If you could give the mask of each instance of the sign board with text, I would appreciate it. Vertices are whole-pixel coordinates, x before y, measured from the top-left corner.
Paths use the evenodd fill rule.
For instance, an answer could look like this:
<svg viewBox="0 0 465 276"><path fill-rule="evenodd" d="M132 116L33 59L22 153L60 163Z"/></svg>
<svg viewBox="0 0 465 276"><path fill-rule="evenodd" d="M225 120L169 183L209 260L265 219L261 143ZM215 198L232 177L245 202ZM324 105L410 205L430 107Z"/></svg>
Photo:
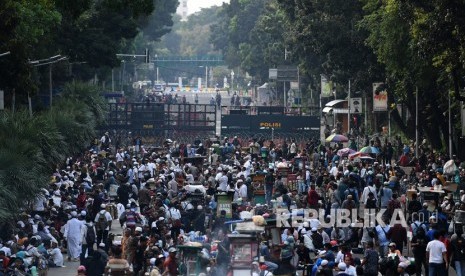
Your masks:
<svg viewBox="0 0 465 276"><path fill-rule="evenodd" d="M295 66L278 66L277 73L277 81L297 81L298 79L298 68Z"/></svg>
<svg viewBox="0 0 465 276"><path fill-rule="evenodd" d="M219 217L221 213L222 210L226 211L226 218L232 218L232 204L231 197L228 195L218 195L217 198L217 217Z"/></svg>

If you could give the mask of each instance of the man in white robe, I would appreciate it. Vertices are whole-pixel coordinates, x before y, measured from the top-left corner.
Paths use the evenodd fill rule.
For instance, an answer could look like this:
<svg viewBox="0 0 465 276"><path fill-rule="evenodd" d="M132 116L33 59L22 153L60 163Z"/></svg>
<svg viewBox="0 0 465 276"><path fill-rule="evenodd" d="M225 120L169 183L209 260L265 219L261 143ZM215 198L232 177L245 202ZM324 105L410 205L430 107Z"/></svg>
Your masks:
<svg viewBox="0 0 465 276"><path fill-rule="evenodd" d="M81 246L82 243L81 238L81 230L84 226L83 221L77 220L77 213L78 212L74 211L70 213L72 217L65 225L64 238L66 239L68 247L68 260L75 261L79 261L79 257L82 249Z"/></svg>

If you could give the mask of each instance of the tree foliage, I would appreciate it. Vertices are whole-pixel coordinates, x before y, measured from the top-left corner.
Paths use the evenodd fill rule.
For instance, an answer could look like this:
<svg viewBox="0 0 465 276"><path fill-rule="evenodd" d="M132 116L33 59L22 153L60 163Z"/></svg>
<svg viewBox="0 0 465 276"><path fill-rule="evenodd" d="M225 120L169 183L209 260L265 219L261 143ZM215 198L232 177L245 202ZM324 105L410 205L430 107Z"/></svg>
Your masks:
<svg viewBox="0 0 465 276"><path fill-rule="evenodd" d="M29 61L46 59L59 54L68 57L67 62L70 68L74 63L86 65L80 67L83 73L75 69L72 75L68 74L66 69L54 73L54 77L66 80L74 77L84 80L88 80L98 74L101 79L105 79L109 73L109 68L117 67L121 64L116 54L122 53L129 48L133 40L141 30L145 28L148 39L156 40L169 31L172 24L171 18L178 4L178 0L78 0L74 1L60 0L56 1L46 0L5 0L0 2L0 53L10 51L11 54L0 58L0 89L5 90L5 98L7 106L11 103L15 94L17 103L23 103L28 95L34 95L41 86L38 81L44 72L38 72Z"/></svg>
<svg viewBox="0 0 465 276"><path fill-rule="evenodd" d="M390 93L390 102L405 105L411 113L415 113L415 96L414 92L417 88L420 94L419 101L420 110L419 118L420 132L427 136L435 148L440 148L442 141L438 133L448 136L447 124L437 124L438 121L447 121L445 110L447 106L447 92L453 88L451 80L454 79L454 68L460 68L458 59L454 59L453 63L443 63L451 57L443 59L443 53L456 52L457 46L449 41L448 35L434 35L438 30L433 31L437 25L448 24L439 22L436 13L442 13L436 10L440 5L433 9L430 4L420 5L414 1L401 1L393 0L381 2L370 0L364 0L364 9L366 14L359 24L369 32L366 41L376 55L378 60L386 69L386 79ZM393 112L395 121L410 137L414 136L415 127L413 118L405 123L401 120L397 112ZM447 27L443 26L443 33L450 33Z"/></svg>
<svg viewBox="0 0 465 276"><path fill-rule="evenodd" d="M263 12L256 22L250 33L250 40L239 45L239 52L241 60L241 67L251 75L256 77L259 83L267 82L268 76L268 72L269 68L275 68L280 64L285 63L286 39L286 31L289 27L283 11L279 9L276 1L269 1L266 5Z"/></svg>
<svg viewBox="0 0 465 276"><path fill-rule="evenodd" d="M359 0L299 1L288 1L278 0L290 21L290 28L289 33L291 50L296 59L300 62L303 74L307 74L311 78L316 78L314 84L319 83L319 75L323 74L329 77L334 81L347 87L347 82L351 80L353 90L364 90L371 86L372 79L379 76L380 69L371 50L365 46L366 31L358 27L358 23L363 15L362 5Z"/></svg>
<svg viewBox="0 0 465 276"><path fill-rule="evenodd" d="M42 44L44 40L49 39L55 26L59 24L61 17L59 13L55 10L51 1L32 1L24 0L18 1L8 0L0 1L0 42L0 54L9 51L9 55L0 58L0 88L9 91L15 90L19 94L26 94L29 92L35 92L37 88L31 76L32 67L29 63L29 60L34 58L41 51L37 46ZM11 97L11 94L7 94L5 98Z"/></svg>
<svg viewBox="0 0 465 276"><path fill-rule="evenodd" d="M222 51L224 58L230 67L231 68L237 67L241 65L240 52L241 45L252 43L250 34L262 12L267 1L261 0L231 0L229 5L224 5L220 15L223 15L222 20L211 26L211 33L210 40L216 49ZM242 46L245 52L247 47L249 46Z"/></svg>
<svg viewBox="0 0 465 276"><path fill-rule="evenodd" d="M389 106L400 104L411 114L415 114L415 89L419 90L420 122L420 132L430 140L434 147L440 148L444 138L448 137L447 125L436 122L446 120L448 91L452 90L457 100L464 100L463 90L465 85L464 71L465 51L465 2L461 1L375 0L330 0L326 1L312 0L275 0L264 3L236 0L223 7L218 14L219 21L212 26L211 41L216 48L222 51L230 68L239 66L257 79L267 80L266 69L282 64L291 63L299 66L302 82L308 82L311 89L319 91L320 74L324 74L337 83L337 88L343 92L348 90L347 84L350 79L352 92L363 91L370 96L373 82L385 82L389 92ZM414 136L414 126L413 115L406 122L395 108L390 108L392 116L399 127L410 137ZM289 54L287 61L281 60L285 48ZM381 121L386 119L382 113L377 116ZM251 16L245 20L242 16L247 13ZM458 116L451 116L454 121L458 121ZM458 110L453 106L456 115Z"/></svg>
<svg viewBox="0 0 465 276"><path fill-rule="evenodd" d="M60 107L31 116L24 109L14 113L8 110L0 113L0 223L13 217L26 208L28 203L32 201L40 193L40 189L48 185L49 176L56 166L64 161L66 156L73 155L82 151L96 135L96 125L103 120L102 99L96 91L95 87L80 83L67 85L66 89L67 93L55 103Z"/></svg>

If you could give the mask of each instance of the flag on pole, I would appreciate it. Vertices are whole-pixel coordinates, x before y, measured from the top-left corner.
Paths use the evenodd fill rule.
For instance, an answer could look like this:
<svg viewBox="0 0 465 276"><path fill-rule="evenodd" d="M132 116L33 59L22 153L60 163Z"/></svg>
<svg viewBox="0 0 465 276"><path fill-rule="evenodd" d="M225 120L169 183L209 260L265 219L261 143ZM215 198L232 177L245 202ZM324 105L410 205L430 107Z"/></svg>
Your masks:
<svg viewBox="0 0 465 276"><path fill-rule="evenodd" d="M321 76L321 97L331 97L332 95L333 83L326 78L326 76L322 75Z"/></svg>

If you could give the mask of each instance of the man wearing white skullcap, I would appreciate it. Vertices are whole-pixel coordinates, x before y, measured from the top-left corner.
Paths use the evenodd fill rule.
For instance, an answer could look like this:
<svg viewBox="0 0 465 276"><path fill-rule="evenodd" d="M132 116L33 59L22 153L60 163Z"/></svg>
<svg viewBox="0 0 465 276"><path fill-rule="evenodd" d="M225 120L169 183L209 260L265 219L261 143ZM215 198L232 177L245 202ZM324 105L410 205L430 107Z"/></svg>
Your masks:
<svg viewBox="0 0 465 276"><path fill-rule="evenodd" d="M79 261L79 257L81 252L82 237L81 232L84 226L83 222L78 220L76 211L72 211L71 214L72 218L67 222L65 226L64 237L68 244L68 260L75 261Z"/></svg>

